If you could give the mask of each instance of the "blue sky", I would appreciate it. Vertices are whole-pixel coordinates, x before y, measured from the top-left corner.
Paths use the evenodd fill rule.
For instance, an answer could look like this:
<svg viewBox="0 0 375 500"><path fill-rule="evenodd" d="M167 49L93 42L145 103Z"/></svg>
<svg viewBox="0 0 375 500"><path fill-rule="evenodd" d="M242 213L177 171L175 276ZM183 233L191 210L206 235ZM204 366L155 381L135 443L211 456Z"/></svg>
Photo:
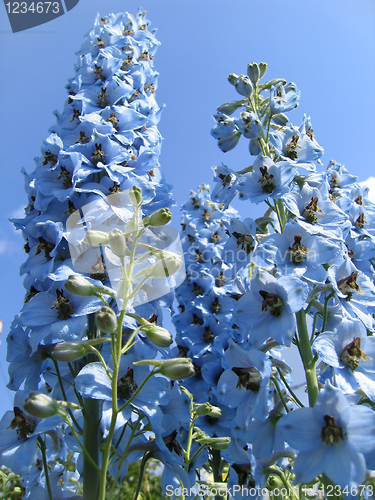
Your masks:
<svg viewBox="0 0 375 500"><path fill-rule="evenodd" d="M323 165L334 159L344 164L363 181L375 175L372 147L375 134L375 93L373 89L375 78L375 5L373 0L316 0L308 2L299 0L189 0L145 0L141 3L134 0L80 0L78 5L68 13L49 23L20 33L12 34L5 9L0 7L0 40L2 56L2 78L0 84L1 125L0 242L0 269L2 277L0 291L0 318L3 322L3 332L0 336L0 415L12 406L12 394L4 389L8 372L5 361L6 337L10 323L22 306L24 294L19 268L25 257L22 238L13 229L7 218L22 215L22 208L26 204L21 167L30 172L34 167L33 158L39 155L42 142L48 135L48 130L55 122L52 112L56 109L61 111L67 95L65 85L74 72L75 53L80 47L98 12L103 16L127 10L134 14L140 6L146 10L152 28L158 28L157 37L161 43L155 58L155 69L160 72L158 89L156 95L159 105L166 104L159 127L165 140L160 161L167 179L174 187L174 198L181 204L201 182L211 183L212 167L223 162L237 171L251 164L244 140L234 151L223 154L209 133L213 122L211 116L220 104L236 99L236 91L227 81L228 73L245 73L248 62L268 62L268 78L282 77L297 84L302 94L299 108L290 114L291 121L299 126L305 113L311 116L315 137L325 150ZM253 206L243 203L237 205L244 217L254 215ZM178 228L178 210L173 225Z"/></svg>

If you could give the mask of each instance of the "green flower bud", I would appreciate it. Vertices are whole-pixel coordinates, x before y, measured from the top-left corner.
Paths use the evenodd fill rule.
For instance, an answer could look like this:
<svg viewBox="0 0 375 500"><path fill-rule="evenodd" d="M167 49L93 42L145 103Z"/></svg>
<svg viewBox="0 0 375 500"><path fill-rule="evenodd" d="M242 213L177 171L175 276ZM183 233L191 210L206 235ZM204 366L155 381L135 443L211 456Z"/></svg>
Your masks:
<svg viewBox="0 0 375 500"><path fill-rule="evenodd" d="M76 275L70 275L64 285L67 291L75 295L82 296L91 296L96 294L98 287L94 285L84 278L84 277Z"/></svg>
<svg viewBox="0 0 375 500"><path fill-rule="evenodd" d="M133 186L129 191L129 197L133 205L136 206L136 207L141 205L143 201L141 189L137 186Z"/></svg>
<svg viewBox="0 0 375 500"><path fill-rule="evenodd" d="M281 78L276 78L263 84L263 89L270 89L274 86L281 82L281 83L285 84L286 82L286 80Z"/></svg>
<svg viewBox="0 0 375 500"><path fill-rule="evenodd" d="M54 344L47 345L43 347L43 352L53 359L57 361L64 362L71 362L79 359L86 355L89 350L89 346L84 342L76 341L78 342L62 342Z"/></svg>
<svg viewBox="0 0 375 500"><path fill-rule="evenodd" d="M173 358L166 360L162 361L160 365L160 373L169 378L173 380L181 380L190 377L195 374L195 370L193 364L189 358Z"/></svg>
<svg viewBox="0 0 375 500"><path fill-rule="evenodd" d="M207 416L207 415L215 418L219 418L221 415L221 409L217 407L211 405L211 404L207 402L202 404L198 404L195 410L197 416Z"/></svg>
<svg viewBox="0 0 375 500"><path fill-rule="evenodd" d="M84 240L86 243L93 247L97 247L102 245L108 243L108 233L106 232L94 230L90 230L86 232L86 234Z"/></svg>
<svg viewBox="0 0 375 500"><path fill-rule="evenodd" d="M161 208L155 212L150 216L143 219L144 226L146 227L150 226L154 227L163 226L170 222L172 218L172 214L168 208Z"/></svg>
<svg viewBox="0 0 375 500"><path fill-rule="evenodd" d="M229 437L216 437L212 438L208 437L200 437L195 441L197 442L205 445L210 447L210 448L218 450L222 450L227 449L229 444L230 444L231 438Z"/></svg>
<svg viewBox="0 0 375 500"><path fill-rule="evenodd" d="M172 336L169 331L162 327L150 323L142 326L142 331L153 344L159 347L165 348L170 346L172 344L173 340Z"/></svg>
<svg viewBox="0 0 375 500"><path fill-rule="evenodd" d="M266 72L267 68L267 63L261 62L260 64L259 62L260 78L262 78Z"/></svg>
<svg viewBox="0 0 375 500"><path fill-rule="evenodd" d="M25 410L32 415L38 418L46 418L55 415L59 409L59 405L58 401L45 394L41 393L31 393L27 399L25 400L24 407Z"/></svg>
<svg viewBox="0 0 375 500"><path fill-rule="evenodd" d="M254 85L255 84L256 84L260 78L260 72L259 67L257 63L253 62L253 63L248 64L247 69L247 74Z"/></svg>
<svg viewBox="0 0 375 500"><path fill-rule="evenodd" d="M218 107L217 110L228 115L230 115L235 112L238 108L239 107L243 105L244 101L233 101L231 102L225 103Z"/></svg>
<svg viewBox="0 0 375 500"><path fill-rule="evenodd" d="M157 256L160 260L153 265L146 269L147 273L150 277L160 278L164 278L172 275L176 273L180 268L183 262L181 256L175 253L165 251L161 251Z"/></svg>
<svg viewBox="0 0 375 500"><path fill-rule="evenodd" d="M104 306L96 314L96 325L102 332L110 334L114 333L117 329L117 317L114 311L110 307Z"/></svg>
<svg viewBox="0 0 375 500"><path fill-rule="evenodd" d="M279 113L272 116L272 119L277 125L284 126L288 123L289 119L288 118L285 114L281 113Z"/></svg>
<svg viewBox="0 0 375 500"><path fill-rule="evenodd" d="M112 250L116 255L120 257L124 257L126 255L127 247L125 234L120 230L120 229L116 228L109 233L108 234L108 242Z"/></svg>
<svg viewBox="0 0 375 500"><path fill-rule="evenodd" d="M230 84L235 85L236 82L239 77L239 76L233 73L229 75L228 78L229 83L232 83Z"/></svg>

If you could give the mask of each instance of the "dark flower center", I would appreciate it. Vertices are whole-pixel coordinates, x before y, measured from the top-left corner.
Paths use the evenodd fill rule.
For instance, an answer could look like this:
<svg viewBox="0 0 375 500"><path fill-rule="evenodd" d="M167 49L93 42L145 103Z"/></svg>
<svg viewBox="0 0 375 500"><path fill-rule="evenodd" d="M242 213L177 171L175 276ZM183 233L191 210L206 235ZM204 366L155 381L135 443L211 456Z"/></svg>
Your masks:
<svg viewBox="0 0 375 500"><path fill-rule="evenodd" d="M317 214L323 214L322 210L320 210L317 204L318 202L318 197L312 197L310 202L305 208L302 214L302 215L308 223L313 224L317 223L318 219Z"/></svg>
<svg viewBox="0 0 375 500"><path fill-rule="evenodd" d="M63 290L60 290L56 289L56 293L57 297L56 301L53 304L51 308L52 310L55 306L58 310L58 312L57 317L64 320L69 319L74 311L73 307L70 301L67 297L64 297L64 293Z"/></svg>
<svg viewBox="0 0 375 500"><path fill-rule="evenodd" d="M237 248L241 247L247 254L249 254L253 251L254 247L254 238L250 235L246 235L236 232L232 232L233 236L237 239Z"/></svg>
<svg viewBox="0 0 375 500"><path fill-rule="evenodd" d="M175 451L177 455L182 456L182 454L183 450L181 446L178 442L176 438L177 438L177 432L176 430L167 436L163 437L163 440L170 452L171 452Z"/></svg>
<svg viewBox="0 0 375 500"><path fill-rule="evenodd" d="M287 143L284 149L284 155L289 158L293 160L295 160L298 158L298 154L296 150L298 144L299 136L293 136L291 142Z"/></svg>
<svg viewBox="0 0 375 500"><path fill-rule="evenodd" d="M254 393L259 392L262 379L258 370L254 367L244 368L239 368L235 367L231 369L238 377L238 382L236 388L244 387L246 390L250 390Z"/></svg>
<svg viewBox="0 0 375 500"><path fill-rule="evenodd" d="M364 352L361 348L360 341L360 337L357 337L350 343L343 348L340 358L342 361L354 371L358 366L360 360L366 360L370 359Z"/></svg>
<svg viewBox="0 0 375 500"><path fill-rule="evenodd" d="M249 464L233 464L232 467L234 470L238 475L238 483L240 487L245 486L250 489L255 487L255 481L251 473L251 465Z"/></svg>
<svg viewBox="0 0 375 500"><path fill-rule="evenodd" d="M220 303L218 298L216 297L214 300L214 301L211 306L211 311L215 314L217 314L221 309L222 305Z"/></svg>
<svg viewBox="0 0 375 500"><path fill-rule="evenodd" d="M128 369L127 373L120 378L117 385L118 396L119 398L128 399L138 388L138 386L133 377L133 369Z"/></svg>
<svg viewBox="0 0 375 500"><path fill-rule="evenodd" d="M108 99L109 95L109 94L106 93L106 87L103 87L98 95L98 98L97 103L100 108L104 108L109 105Z"/></svg>
<svg viewBox="0 0 375 500"><path fill-rule="evenodd" d="M276 186L276 184L271 180L275 177L273 175L268 173L268 170L266 166L262 167L260 167L260 172L262 173L262 177L257 181L262 184L262 191L265 193L270 194L275 190Z"/></svg>
<svg viewBox="0 0 375 500"><path fill-rule="evenodd" d="M333 417L329 415L324 415L324 419L327 424L322 428L321 437L323 442L330 445L338 444L345 439L344 433L342 428L341 428Z"/></svg>
<svg viewBox="0 0 375 500"><path fill-rule="evenodd" d="M28 438L27 436L35 431L36 425L35 421L30 417L23 413L18 407L14 407L14 411L15 417L11 422L9 428L13 429L17 429L18 439L27 440Z"/></svg>
<svg viewBox="0 0 375 500"><path fill-rule="evenodd" d="M288 247L290 261L295 265L300 265L305 259L308 252L308 248L307 248L301 244L302 236L297 234L294 238L294 244Z"/></svg>
<svg viewBox="0 0 375 500"><path fill-rule="evenodd" d="M96 166L98 162L100 162L104 163L104 156L106 156L106 155L101 149L101 144L95 144L96 149L97 148L91 156L91 160L94 166Z"/></svg>
<svg viewBox="0 0 375 500"><path fill-rule="evenodd" d="M39 237L38 240L39 240L39 244L36 251L35 255L36 255L40 254L42 250L44 251L45 255L45 256L48 261L52 259L53 258L49 255L51 251L56 247L53 243L49 242L42 237Z"/></svg>
<svg viewBox="0 0 375 500"><path fill-rule="evenodd" d="M264 299L262 303L262 311L269 311L272 317L279 317L283 311L284 305L283 301L278 295L269 293L263 290L260 290L259 293L262 297Z"/></svg>
<svg viewBox="0 0 375 500"><path fill-rule="evenodd" d="M369 224L368 223L365 219L364 217L364 213L361 213L354 223L355 227L358 229L363 229L365 225Z"/></svg>
<svg viewBox="0 0 375 500"><path fill-rule="evenodd" d="M343 294L347 295L346 299L347 301L351 300L354 291L361 293L361 289L359 285L358 285L356 281L358 274L358 272L353 272L351 275L345 278L339 280L337 283L339 289Z"/></svg>
<svg viewBox="0 0 375 500"><path fill-rule="evenodd" d="M205 327L205 333L204 331L203 337L204 341L208 343L212 343L215 337L215 336L212 332L208 326Z"/></svg>

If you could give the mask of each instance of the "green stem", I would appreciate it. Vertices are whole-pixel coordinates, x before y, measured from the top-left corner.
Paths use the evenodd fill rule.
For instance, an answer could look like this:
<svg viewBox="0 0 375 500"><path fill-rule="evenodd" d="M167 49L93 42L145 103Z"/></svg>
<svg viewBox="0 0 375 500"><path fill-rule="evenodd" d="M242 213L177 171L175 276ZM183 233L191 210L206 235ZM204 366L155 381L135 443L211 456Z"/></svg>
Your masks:
<svg viewBox="0 0 375 500"><path fill-rule="evenodd" d="M300 407L304 407L304 406L291 388L287 382L279 367L277 370L281 379L282 379L283 383L289 392L292 397L295 401Z"/></svg>
<svg viewBox="0 0 375 500"><path fill-rule="evenodd" d="M137 487L134 497L134 500L137 500L142 484L143 477L145 468L146 465L148 460L152 457L152 454L150 453L146 453L143 457L141 462L139 475Z"/></svg>
<svg viewBox="0 0 375 500"><path fill-rule="evenodd" d="M212 455L212 463L211 461L214 479L214 482L218 483L222 483L222 464L220 450L216 450L212 449L211 451ZM223 500L223 497L220 495L216 495L214 500Z"/></svg>
<svg viewBox="0 0 375 500"><path fill-rule="evenodd" d="M92 461L88 460L85 454L83 465L83 500L97 500L98 498L100 477L98 471L98 467L93 467L92 460L95 464L99 463L99 433L101 415L100 404L100 400L84 398L83 414L84 418L83 435L83 444ZM98 337L97 327L95 321L95 314L88 315L88 336L90 340ZM96 360L95 354L89 354L86 359L89 363Z"/></svg>
<svg viewBox="0 0 375 500"><path fill-rule="evenodd" d="M296 314L299 339L299 347L305 371L309 401L310 407L313 407L319 394L315 363L312 352L309 335L307 329L306 314L303 309Z"/></svg>
<svg viewBox="0 0 375 500"><path fill-rule="evenodd" d="M46 456L46 446L44 440L40 437L42 436L38 436L37 441L38 439L38 444L41 451L42 456L43 466L45 474L46 483L48 495L50 500L53 500L49 477L48 466Z"/></svg>
<svg viewBox="0 0 375 500"><path fill-rule="evenodd" d="M276 388L277 392L284 407L287 414L289 411L289 410L285 401L284 397L277 381L275 377L271 377L271 379L273 382Z"/></svg>
<svg viewBox="0 0 375 500"><path fill-rule="evenodd" d="M122 352L122 332L123 322L129 298L132 292L132 282L135 257L135 252L138 240L141 234L138 229L139 223L139 207L137 207L134 214L135 218L135 224L137 231L133 241L132 249L130 255L130 260L128 268L125 267L124 262L121 270L126 282L126 289L121 312L118 321L118 326L116 334L113 339L112 345L113 363L112 388L112 416L109 430L103 453L102 462L102 466L100 475L99 500L105 500L106 492L106 486L107 474L112 446L112 442L116 426L117 416L119 412L118 403L118 390L117 386L119 370Z"/></svg>

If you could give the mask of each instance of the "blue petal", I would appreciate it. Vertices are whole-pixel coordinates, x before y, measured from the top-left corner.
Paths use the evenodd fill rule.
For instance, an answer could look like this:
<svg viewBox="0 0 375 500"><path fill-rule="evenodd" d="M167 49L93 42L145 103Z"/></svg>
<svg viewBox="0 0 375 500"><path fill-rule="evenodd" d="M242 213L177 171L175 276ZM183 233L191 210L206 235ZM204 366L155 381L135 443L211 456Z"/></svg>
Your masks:
<svg viewBox="0 0 375 500"><path fill-rule="evenodd" d="M84 397L103 400L111 401L112 397L112 384L102 364L98 362L87 364L81 371L80 371L75 380L75 387L80 394Z"/></svg>

